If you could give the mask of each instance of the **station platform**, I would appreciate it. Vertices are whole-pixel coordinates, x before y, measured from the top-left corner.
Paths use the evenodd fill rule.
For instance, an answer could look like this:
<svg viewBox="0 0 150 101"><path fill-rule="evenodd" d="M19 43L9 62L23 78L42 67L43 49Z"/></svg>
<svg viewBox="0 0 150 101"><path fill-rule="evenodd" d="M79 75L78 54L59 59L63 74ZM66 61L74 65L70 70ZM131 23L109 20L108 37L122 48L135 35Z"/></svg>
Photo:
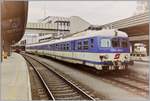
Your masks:
<svg viewBox="0 0 150 101"><path fill-rule="evenodd" d="M1 71L1 100L31 100L31 93L30 82L28 69L25 59L20 55L16 53L12 53L11 56L6 59L4 59L1 65L2 66Z"/></svg>
<svg viewBox="0 0 150 101"><path fill-rule="evenodd" d="M144 80L149 80L149 62L138 61L134 61L134 65L133 66L129 66L128 68L132 73L132 75L134 75L139 78L146 79Z"/></svg>
<svg viewBox="0 0 150 101"><path fill-rule="evenodd" d="M149 62L150 56L147 56L143 57L130 57L134 59L131 60L142 62Z"/></svg>

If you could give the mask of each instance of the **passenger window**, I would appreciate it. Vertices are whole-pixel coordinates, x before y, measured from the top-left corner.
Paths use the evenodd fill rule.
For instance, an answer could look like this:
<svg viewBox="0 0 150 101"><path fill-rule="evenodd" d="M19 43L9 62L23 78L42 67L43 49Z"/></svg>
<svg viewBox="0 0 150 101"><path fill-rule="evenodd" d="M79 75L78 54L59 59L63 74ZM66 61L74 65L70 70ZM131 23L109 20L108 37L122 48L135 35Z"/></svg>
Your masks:
<svg viewBox="0 0 150 101"><path fill-rule="evenodd" d="M56 50L58 50L58 44L56 44Z"/></svg>
<svg viewBox="0 0 150 101"><path fill-rule="evenodd" d="M67 44L66 50L69 50L69 44Z"/></svg>
<svg viewBox="0 0 150 101"><path fill-rule="evenodd" d="M86 50L88 50L88 40L85 40L84 43L83 49Z"/></svg>
<svg viewBox="0 0 150 101"><path fill-rule="evenodd" d="M66 50L66 44L64 42L64 46L63 49Z"/></svg>
<svg viewBox="0 0 150 101"><path fill-rule="evenodd" d="M82 42L78 42L78 50L82 50Z"/></svg>
<svg viewBox="0 0 150 101"><path fill-rule="evenodd" d="M55 44L53 44L53 50L55 50Z"/></svg>
<svg viewBox="0 0 150 101"><path fill-rule="evenodd" d="M141 54L141 57L144 57L145 55L146 54Z"/></svg>
<svg viewBox="0 0 150 101"><path fill-rule="evenodd" d="M111 47L111 43L110 39L101 39L101 47Z"/></svg>
<svg viewBox="0 0 150 101"><path fill-rule="evenodd" d="M60 44L58 44L58 50L60 50Z"/></svg>
<svg viewBox="0 0 150 101"><path fill-rule="evenodd" d="M63 50L63 44L61 44L61 50Z"/></svg>
<svg viewBox="0 0 150 101"><path fill-rule="evenodd" d="M94 46L94 39L91 39L91 48L95 47Z"/></svg>

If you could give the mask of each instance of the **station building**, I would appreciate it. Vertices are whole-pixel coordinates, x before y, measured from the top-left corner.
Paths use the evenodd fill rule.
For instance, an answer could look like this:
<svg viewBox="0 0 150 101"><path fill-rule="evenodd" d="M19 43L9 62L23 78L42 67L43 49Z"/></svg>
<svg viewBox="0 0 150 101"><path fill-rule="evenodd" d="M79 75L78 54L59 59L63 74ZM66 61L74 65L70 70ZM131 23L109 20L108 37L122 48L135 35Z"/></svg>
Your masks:
<svg viewBox="0 0 150 101"><path fill-rule="evenodd" d="M26 40L26 44L35 43L41 41L56 39L63 38L67 36L69 36L73 33L76 33L84 30L90 27L91 25L90 23L81 18L77 16L66 17L54 16L49 16L43 19L41 19L36 23L31 23L33 22L27 23L26 30L24 36L20 42L19 43L23 40Z"/></svg>

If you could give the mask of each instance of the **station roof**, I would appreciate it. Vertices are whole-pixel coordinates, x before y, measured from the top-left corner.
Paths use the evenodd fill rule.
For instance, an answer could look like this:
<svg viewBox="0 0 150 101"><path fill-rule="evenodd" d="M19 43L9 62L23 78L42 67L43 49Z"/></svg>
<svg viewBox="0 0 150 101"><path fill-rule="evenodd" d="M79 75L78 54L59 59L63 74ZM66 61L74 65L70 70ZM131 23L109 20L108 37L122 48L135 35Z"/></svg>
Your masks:
<svg viewBox="0 0 150 101"><path fill-rule="evenodd" d="M143 24L139 25L126 28L119 29L122 31L126 32L129 36L129 37L132 36L147 35L149 34L149 24L147 23L145 24Z"/></svg>

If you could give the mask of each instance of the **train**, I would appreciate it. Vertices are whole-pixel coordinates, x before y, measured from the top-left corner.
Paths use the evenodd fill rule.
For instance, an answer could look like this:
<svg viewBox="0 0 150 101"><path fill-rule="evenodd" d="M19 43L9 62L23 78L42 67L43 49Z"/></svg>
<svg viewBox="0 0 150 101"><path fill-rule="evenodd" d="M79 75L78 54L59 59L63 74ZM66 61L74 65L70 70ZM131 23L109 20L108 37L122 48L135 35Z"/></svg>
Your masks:
<svg viewBox="0 0 150 101"><path fill-rule="evenodd" d="M45 55L59 60L68 62L72 63L77 64L87 65L87 67L91 67L96 69L97 70L126 70L128 67L130 60L130 44L128 36L125 32L114 29L105 29L101 30L91 30L80 32L76 36L72 37L69 37L64 39L54 40L46 42L37 43L31 44L26 45L26 52L31 53L42 55Z"/></svg>
<svg viewBox="0 0 150 101"><path fill-rule="evenodd" d="M25 46L22 45L18 46L20 45L15 45L11 47L13 49L10 51L18 53L23 52L25 52Z"/></svg>
<svg viewBox="0 0 150 101"><path fill-rule="evenodd" d="M134 60L141 60L139 61L143 60L147 60L147 54L146 45L142 43L135 43L134 46L134 50L131 54L131 59Z"/></svg>

